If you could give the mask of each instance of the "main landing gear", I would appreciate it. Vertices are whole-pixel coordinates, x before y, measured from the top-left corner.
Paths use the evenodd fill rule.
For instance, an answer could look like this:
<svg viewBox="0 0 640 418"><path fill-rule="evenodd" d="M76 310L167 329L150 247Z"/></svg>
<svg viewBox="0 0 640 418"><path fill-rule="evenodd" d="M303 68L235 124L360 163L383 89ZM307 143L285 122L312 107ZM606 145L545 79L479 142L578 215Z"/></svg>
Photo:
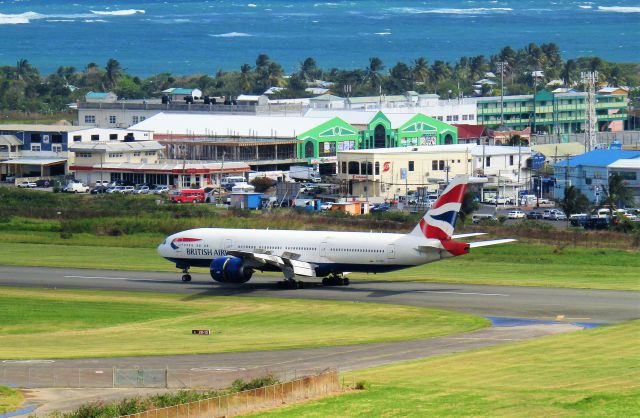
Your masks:
<svg viewBox="0 0 640 418"><path fill-rule="evenodd" d="M277 287L280 289L300 289L304 287L304 283L301 281L295 281L295 274L292 268L287 267L283 269L283 273L285 277L285 281L278 282Z"/></svg>
<svg viewBox="0 0 640 418"><path fill-rule="evenodd" d="M348 286L350 282L348 278L341 275L333 274L330 275L322 279L322 285L325 286Z"/></svg>
<svg viewBox="0 0 640 418"><path fill-rule="evenodd" d="M183 274L181 278L183 282L190 282L192 278L191 277L188 270L189 270L188 268L184 268L183 270Z"/></svg>

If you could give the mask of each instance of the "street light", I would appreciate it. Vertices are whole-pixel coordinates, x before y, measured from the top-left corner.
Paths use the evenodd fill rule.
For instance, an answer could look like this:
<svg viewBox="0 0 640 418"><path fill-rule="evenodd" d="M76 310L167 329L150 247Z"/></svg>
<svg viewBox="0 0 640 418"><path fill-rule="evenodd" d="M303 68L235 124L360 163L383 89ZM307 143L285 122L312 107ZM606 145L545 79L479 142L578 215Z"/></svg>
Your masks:
<svg viewBox="0 0 640 418"><path fill-rule="evenodd" d="M501 116L501 126L504 126L504 73L507 67L508 63L504 61L501 61L496 63L497 69L500 73L501 77L501 89L500 96Z"/></svg>

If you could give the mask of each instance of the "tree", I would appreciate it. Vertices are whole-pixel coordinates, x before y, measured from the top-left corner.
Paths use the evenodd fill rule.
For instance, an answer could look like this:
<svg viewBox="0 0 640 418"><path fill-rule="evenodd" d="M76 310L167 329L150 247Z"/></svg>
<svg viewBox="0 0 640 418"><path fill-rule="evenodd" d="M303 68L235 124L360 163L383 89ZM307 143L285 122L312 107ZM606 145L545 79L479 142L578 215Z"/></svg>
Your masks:
<svg viewBox="0 0 640 418"><path fill-rule="evenodd" d="M411 76L412 80L416 83L426 83L429 78L429 69L428 62L425 58L421 57L414 61L413 69L412 67L411 72Z"/></svg>
<svg viewBox="0 0 640 418"><path fill-rule="evenodd" d="M369 82L372 89L378 88L381 84L381 72L384 68L384 65L381 59L377 57L371 57L369 60L369 64L365 71L365 77Z"/></svg>
<svg viewBox="0 0 640 418"><path fill-rule="evenodd" d="M411 77L411 70L405 63L399 62L390 70L390 75L387 83L390 90L394 93L400 93L404 92L413 88L413 85Z"/></svg>
<svg viewBox="0 0 640 418"><path fill-rule="evenodd" d="M17 63L15 72L17 80L25 81L30 82L28 81L33 81L39 77L38 72L26 59L20 59Z"/></svg>
<svg viewBox="0 0 640 418"><path fill-rule="evenodd" d="M300 69L298 73L299 77L303 80L308 81L313 81L318 78L321 72L317 67L316 62L314 58L308 57L300 64Z"/></svg>
<svg viewBox="0 0 640 418"><path fill-rule="evenodd" d="M475 198L476 192L472 190L467 190L464 195L459 214L461 221L464 222L466 218L478 209L479 205Z"/></svg>
<svg viewBox="0 0 640 418"><path fill-rule="evenodd" d="M118 79L122 74L123 70L120 64L116 59L110 58L107 62L105 67L104 84L107 89L110 89L114 87Z"/></svg>
<svg viewBox="0 0 640 418"><path fill-rule="evenodd" d="M564 212L569 216L570 214L587 212L590 206L589 200L576 186L570 186L565 189L563 199L559 203Z"/></svg>
<svg viewBox="0 0 640 418"><path fill-rule="evenodd" d="M437 84L447 79L451 76L451 69L447 63L441 60L436 60L431 68L431 71L433 82Z"/></svg>
<svg viewBox="0 0 640 418"><path fill-rule="evenodd" d="M603 206L609 206L613 211L620 206L626 207L634 204L634 195L631 189L626 186L624 178L617 174L609 176L608 185L602 188L604 197L603 202Z"/></svg>
<svg viewBox="0 0 640 418"><path fill-rule="evenodd" d="M252 68L249 64L243 64L240 68L239 82L239 86L242 92L248 92L252 90L253 84L253 80L251 72Z"/></svg>

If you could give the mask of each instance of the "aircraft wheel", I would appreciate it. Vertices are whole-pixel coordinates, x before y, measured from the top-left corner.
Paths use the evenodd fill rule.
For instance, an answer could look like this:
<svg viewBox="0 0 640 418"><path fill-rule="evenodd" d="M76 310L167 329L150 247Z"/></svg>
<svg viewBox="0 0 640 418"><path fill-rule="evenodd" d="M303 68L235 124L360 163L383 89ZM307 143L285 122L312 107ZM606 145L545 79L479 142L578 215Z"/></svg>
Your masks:
<svg viewBox="0 0 640 418"><path fill-rule="evenodd" d="M347 286L351 283L350 282L349 278L347 278L345 277L341 279L342 284L340 285Z"/></svg>
<svg viewBox="0 0 640 418"><path fill-rule="evenodd" d="M300 281L297 281L297 288L301 289L304 288L304 282Z"/></svg>
<svg viewBox="0 0 640 418"><path fill-rule="evenodd" d="M330 285L329 281L330 280L326 277L322 279L322 285L324 286L328 286Z"/></svg>
<svg viewBox="0 0 640 418"><path fill-rule="evenodd" d="M191 275L189 274L183 274L182 277L182 281L185 282L190 282L191 280Z"/></svg>

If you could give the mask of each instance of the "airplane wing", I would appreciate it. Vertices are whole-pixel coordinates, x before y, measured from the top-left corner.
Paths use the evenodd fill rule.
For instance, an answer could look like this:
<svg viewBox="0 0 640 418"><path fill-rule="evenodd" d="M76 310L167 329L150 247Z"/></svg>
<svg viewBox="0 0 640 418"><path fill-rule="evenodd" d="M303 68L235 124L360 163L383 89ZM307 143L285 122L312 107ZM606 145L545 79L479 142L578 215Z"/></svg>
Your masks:
<svg viewBox="0 0 640 418"><path fill-rule="evenodd" d="M289 267L297 277L298 276L315 277L315 265L310 263L297 260L300 254L286 253L282 256L277 256L271 254L231 250L226 252L230 255L250 260L260 265L271 265L283 270Z"/></svg>
<svg viewBox="0 0 640 418"><path fill-rule="evenodd" d="M457 239L471 237L485 235L488 233L484 233L480 232L479 233L475 233L459 234L455 234L451 236L451 239Z"/></svg>
<svg viewBox="0 0 640 418"><path fill-rule="evenodd" d="M499 239L497 240L481 241L477 242L473 242L469 243L470 247L473 248L487 246L502 244L517 241L516 239Z"/></svg>

